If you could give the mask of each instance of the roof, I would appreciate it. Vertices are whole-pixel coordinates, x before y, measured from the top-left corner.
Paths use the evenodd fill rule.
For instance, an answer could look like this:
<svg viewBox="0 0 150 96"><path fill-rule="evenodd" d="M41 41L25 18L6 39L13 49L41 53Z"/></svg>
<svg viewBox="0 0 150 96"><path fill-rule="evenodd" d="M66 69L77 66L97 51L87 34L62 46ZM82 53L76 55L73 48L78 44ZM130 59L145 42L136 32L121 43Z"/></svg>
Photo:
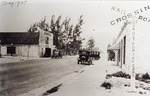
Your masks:
<svg viewBox="0 0 150 96"><path fill-rule="evenodd" d="M118 44L114 44L109 47L108 46L108 50L116 50L120 48L119 43Z"/></svg>
<svg viewBox="0 0 150 96"><path fill-rule="evenodd" d="M21 32L0 32L0 38L1 44L12 44L10 43L17 44L38 44L39 42L39 32L37 33Z"/></svg>
<svg viewBox="0 0 150 96"><path fill-rule="evenodd" d="M117 37L114 42L115 44L119 38L124 31L126 27L130 24L132 23L128 21L127 21L125 22L124 23L124 24L121 29Z"/></svg>

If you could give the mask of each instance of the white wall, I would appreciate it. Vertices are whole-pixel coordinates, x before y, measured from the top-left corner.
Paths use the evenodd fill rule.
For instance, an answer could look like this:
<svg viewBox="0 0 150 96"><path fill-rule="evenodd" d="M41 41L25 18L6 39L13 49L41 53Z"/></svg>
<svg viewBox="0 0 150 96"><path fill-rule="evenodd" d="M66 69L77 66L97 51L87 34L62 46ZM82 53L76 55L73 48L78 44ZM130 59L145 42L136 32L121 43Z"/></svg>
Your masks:
<svg viewBox="0 0 150 96"><path fill-rule="evenodd" d="M39 56L42 56L42 52L43 54L45 52L45 48L51 48L51 54L53 50L53 34L42 30L40 30L39 44ZM48 43L49 42L48 44L45 43L46 39L47 36L49 39Z"/></svg>
<svg viewBox="0 0 150 96"><path fill-rule="evenodd" d="M29 45L31 46L27 45L14 45L12 46L16 47L16 55L19 56L23 56L28 57L26 56L33 57L39 57L38 52L38 45ZM2 56L7 55L7 46L11 46L9 45L3 45L5 46L1 46L1 54L4 55Z"/></svg>
<svg viewBox="0 0 150 96"><path fill-rule="evenodd" d="M135 25L135 63L136 73L146 73L146 72L150 73L150 26L149 28L148 24L139 22ZM131 67L132 61L131 63L132 57L132 47L131 34L133 30L131 29L133 28L132 24L129 24L125 29L121 35L120 36L116 43L118 43L122 40L125 35L126 35L126 41L127 39L126 46L126 64L123 64L122 68L124 72L130 73L131 71ZM119 62L120 64L122 63L120 62Z"/></svg>
<svg viewBox="0 0 150 96"><path fill-rule="evenodd" d="M136 59L137 69L136 71L140 73L144 73L146 72L150 73L150 26L147 26L150 24L147 24L147 22L141 24L141 22L138 22L137 26L135 30L136 30L136 39L135 37L136 41L136 47L135 45L136 49Z"/></svg>
<svg viewBox="0 0 150 96"><path fill-rule="evenodd" d="M16 52L17 56L23 56L28 57L26 56L33 57L39 57L38 54L38 45L18 45L16 48Z"/></svg>
<svg viewBox="0 0 150 96"><path fill-rule="evenodd" d="M7 47L5 46L1 46L1 55L7 55Z"/></svg>
<svg viewBox="0 0 150 96"><path fill-rule="evenodd" d="M130 67L131 63L131 27L132 29L131 24L128 24L125 28L123 32L118 39L116 43L117 44L121 45L120 46L120 49L121 49L122 46L122 50L120 50L120 54L120 59L119 66L121 66L122 70L126 72L126 73L130 73L130 69L131 65ZM125 60L125 64L123 64L123 57L124 53L123 46L123 39L125 35L126 37L126 45Z"/></svg>

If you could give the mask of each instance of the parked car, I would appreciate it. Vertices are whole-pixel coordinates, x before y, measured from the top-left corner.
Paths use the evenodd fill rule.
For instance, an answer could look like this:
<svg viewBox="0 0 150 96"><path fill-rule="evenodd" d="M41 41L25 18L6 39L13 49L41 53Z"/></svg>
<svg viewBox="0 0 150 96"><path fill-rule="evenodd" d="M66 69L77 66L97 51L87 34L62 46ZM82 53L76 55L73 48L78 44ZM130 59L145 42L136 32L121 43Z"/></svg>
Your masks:
<svg viewBox="0 0 150 96"><path fill-rule="evenodd" d="M57 49L53 50L52 58L62 58L62 54L60 50L55 50Z"/></svg>
<svg viewBox="0 0 150 96"><path fill-rule="evenodd" d="M90 57L93 59L98 60L100 59L100 52L98 51L91 51L90 53Z"/></svg>
<svg viewBox="0 0 150 96"><path fill-rule="evenodd" d="M92 64L92 58L90 56L90 51L86 50L79 50L79 56L77 60L77 63L80 64L81 62L81 64L85 63Z"/></svg>

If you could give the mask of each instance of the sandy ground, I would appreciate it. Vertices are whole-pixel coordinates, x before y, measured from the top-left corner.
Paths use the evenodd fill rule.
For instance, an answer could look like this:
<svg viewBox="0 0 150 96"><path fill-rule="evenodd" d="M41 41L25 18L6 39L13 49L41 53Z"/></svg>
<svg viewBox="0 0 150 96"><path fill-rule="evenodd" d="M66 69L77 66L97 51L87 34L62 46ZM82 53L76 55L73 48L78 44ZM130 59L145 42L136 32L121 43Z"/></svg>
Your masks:
<svg viewBox="0 0 150 96"><path fill-rule="evenodd" d="M19 94L22 94L29 91L46 85L50 83L58 80L68 75L73 73L77 73L78 71L84 67L89 66L87 65L78 65L77 62L77 57L75 56L65 56L61 59L42 58L34 59L20 61L18 59L21 59L18 57L14 57L2 58L6 60L5 63L2 63L1 61L0 68L2 69L0 72L0 96L15 96ZM11 60L14 60L12 63ZM16 61L18 60L18 62ZM4 95L5 94L7 95Z"/></svg>
<svg viewBox="0 0 150 96"><path fill-rule="evenodd" d="M105 78L107 73L112 73L117 72L121 70L118 66L115 66L115 62L107 61L106 62L106 58L101 58L101 60L95 62L94 61L95 65L88 68L74 80L68 80L68 81L63 83L63 84L57 92L47 95L50 96L142 96L150 96L150 89L149 91L142 88L149 88L150 86L150 85L139 81L136 81L136 87L138 88L131 88L130 85L131 80L129 79L122 78L118 77L114 77L107 79ZM106 89L103 87L101 87L102 83L105 83L103 82L108 82L113 85L112 86L111 89Z"/></svg>
<svg viewBox="0 0 150 96"><path fill-rule="evenodd" d="M30 91L26 93L17 96L150 96L150 84L144 83L140 81L136 81L136 88L131 88L130 84L131 80L129 79L117 77L113 77L108 79L106 79L106 74L110 73L109 74L120 71L121 69L117 66L114 65L117 63L110 61L108 62L104 56L98 61L94 61L94 65L90 66L88 66L84 68L57 81L41 87ZM58 85L59 85L62 84L58 89L59 90L55 90L56 92L49 94L45 94L48 90L53 89ZM109 89L105 89L105 88L101 86L104 82L108 82L113 86Z"/></svg>

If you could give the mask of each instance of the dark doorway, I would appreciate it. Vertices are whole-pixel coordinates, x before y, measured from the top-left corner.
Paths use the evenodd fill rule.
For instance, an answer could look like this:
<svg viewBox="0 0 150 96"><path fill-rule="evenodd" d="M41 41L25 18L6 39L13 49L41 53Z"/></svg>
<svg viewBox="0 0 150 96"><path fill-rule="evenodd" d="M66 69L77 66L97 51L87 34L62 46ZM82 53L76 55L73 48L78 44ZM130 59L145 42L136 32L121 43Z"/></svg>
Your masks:
<svg viewBox="0 0 150 96"><path fill-rule="evenodd" d="M11 56L14 54L16 54L16 47L7 47L7 54L11 54Z"/></svg>
<svg viewBox="0 0 150 96"><path fill-rule="evenodd" d="M46 48L45 51L44 57L51 57L51 48Z"/></svg>

